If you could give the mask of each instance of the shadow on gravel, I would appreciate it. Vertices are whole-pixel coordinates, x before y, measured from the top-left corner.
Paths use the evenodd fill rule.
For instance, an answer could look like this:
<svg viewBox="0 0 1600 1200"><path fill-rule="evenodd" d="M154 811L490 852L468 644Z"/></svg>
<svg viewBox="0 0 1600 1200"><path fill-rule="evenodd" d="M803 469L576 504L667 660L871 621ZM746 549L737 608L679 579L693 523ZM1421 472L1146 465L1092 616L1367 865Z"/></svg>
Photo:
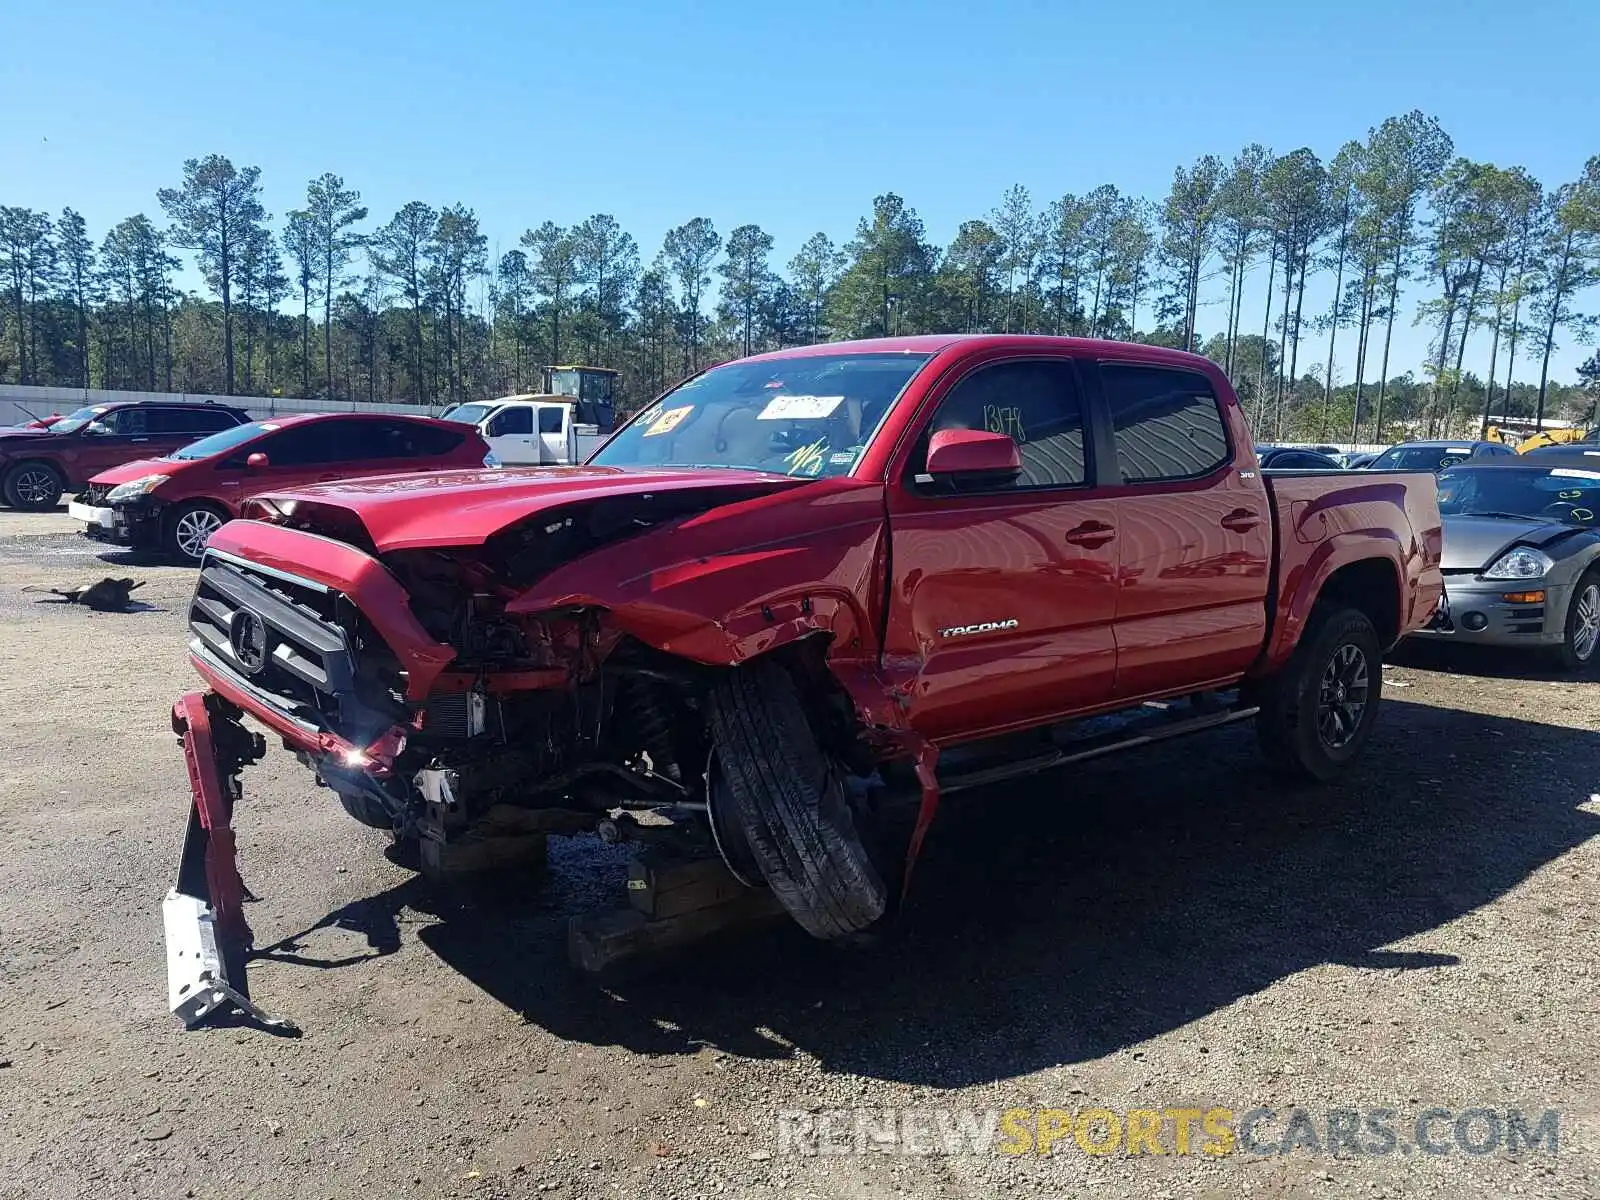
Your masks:
<svg viewBox="0 0 1600 1200"><path fill-rule="evenodd" d="M1287 790L1262 770L1247 732L1197 739L947 805L924 852L910 904L897 925L870 949L814 943L790 925L705 947L643 977L601 987L575 976L565 963L564 927L575 888L592 904L620 897L621 863L584 857L581 843L552 841L553 877L529 895L443 898L415 882L346 907L326 920L364 931L375 955L397 945L394 921L404 905L440 916L420 937L440 958L511 1008L562 1037L654 1054L688 1053L705 1045L749 1057L784 1057L799 1047L833 1070L922 1085L956 1087L1097 1058L1188 1023L1305 968L1331 962L1374 971L1459 968L1452 955L1383 949L1493 901L1547 863L1600 832L1600 816L1577 809L1599 786L1600 734L1390 701L1366 765L1339 787Z"/></svg>
<svg viewBox="0 0 1600 1200"><path fill-rule="evenodd" d="M1412 639L1402 643L1385 658L1386 664L1401 668L1414 667L1420 669L1485 678L1559 682L1580 682L1600 679L1600 658L1584 671L1571 673L1556 669L1545 656L1536 651Z"/></svg>

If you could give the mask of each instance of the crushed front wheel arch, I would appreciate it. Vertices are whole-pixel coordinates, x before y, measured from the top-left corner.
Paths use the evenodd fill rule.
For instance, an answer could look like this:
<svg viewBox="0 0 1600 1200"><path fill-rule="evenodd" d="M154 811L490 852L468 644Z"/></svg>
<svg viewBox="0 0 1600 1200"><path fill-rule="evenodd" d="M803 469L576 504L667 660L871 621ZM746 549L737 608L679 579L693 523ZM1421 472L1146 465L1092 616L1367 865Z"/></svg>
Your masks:
<svg viewBox="0 0 1600 1200"><path fill-rule="evenodd" d="M888 891L858 831L841 767L819 746L793 678L776 662L757 662L728 671L713 687L710 697L711 729L735 816L743 830L751 852L772 892L801 926L820 939L840 938L867 928L884 915Z"/></svg>

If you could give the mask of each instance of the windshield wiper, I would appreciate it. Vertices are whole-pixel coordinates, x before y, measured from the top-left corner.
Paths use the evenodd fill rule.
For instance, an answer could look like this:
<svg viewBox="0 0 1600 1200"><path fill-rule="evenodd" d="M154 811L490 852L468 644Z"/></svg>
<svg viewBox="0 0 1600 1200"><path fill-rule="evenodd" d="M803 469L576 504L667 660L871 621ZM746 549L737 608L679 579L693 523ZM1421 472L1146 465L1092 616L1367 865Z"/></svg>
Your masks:
<svg viewBox="0 0 1600 1200"><path fill-rule="evenodd" d="M1465 516L1510 519L1525 521L1537 520L1538 518L1531 514L1491 510L1484 511L1470 511L1459 514Z"/></svg>

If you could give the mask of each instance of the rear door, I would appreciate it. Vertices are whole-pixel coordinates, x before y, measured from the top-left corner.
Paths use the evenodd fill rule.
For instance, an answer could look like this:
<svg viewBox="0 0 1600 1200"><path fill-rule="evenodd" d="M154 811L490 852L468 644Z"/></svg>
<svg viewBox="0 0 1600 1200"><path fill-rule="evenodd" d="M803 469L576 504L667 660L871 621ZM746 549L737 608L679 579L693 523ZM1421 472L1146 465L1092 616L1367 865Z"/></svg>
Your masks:
<svg viewBox="0 0 1600 1200"><path fill-rule="evenodd" d="M1102 704L1110 698L1115 672L1114 618L1118 546L1116 507L1098 493L1083 395L1074 361L1063 356L980 361L934 391L932 415L912 449L907 469L889 484L892 583L885 660L917 664L917 678L907 698L910 725L932 740L954 739L1042 723L1057 715ZM1013 480L956 490L917 479L925 464L928 439L935 430L973 428L1008 433L1018 442L1024 470Z"/></svg>
<svg viewBox="0 0 1600 1200"><path fill-rule="evenodd" d="M540 462L546 464L559 464L572 462L571 428L570 424L571 406L558 404L542 404L537 407L538 436L540 443Z"/></svg>
<svg viewBox="0 0 1600 1200"><path fill-rule="evenodd" d="M350 477L365 475L415 472L481 465L481 456L462 462L456 453L468 435L469 426L441 426L400 418L367 418L350 422L357 456L341 466L343 474Z"/></svg>
<svg viewBox="0 0 1600 1200"><path fill-rule="evenodd" d="M1264 645L1272 535L1265 490L1246 447L1231 444L1229 422L1209 378L1197 372L1152 364L1100 362L1097 376L1110 422L1119 480L1114 504L1120 554L1115 623L1117 658L1116 698L1127 700L1228 682L1242 674Z"/></svg>
<svg viewBox="0 0 1600 1200"><path fill-rule="evenodd" d="M150 444L149 453L153 456L167 455L200 438L225 427L216 419L225 415L214 410L209 412L201 405L151 405L144 408L146 431ZM227 425L235 423L229 417Z"/></svg>
<svg viewBox="0 0 1600 1200"><path fill-rule="evenodd" d="M502 406L483 425L483 434L491 450L505 465L537 465L541 460L541 443L535 431L534 406L519 402Z"/></svg>

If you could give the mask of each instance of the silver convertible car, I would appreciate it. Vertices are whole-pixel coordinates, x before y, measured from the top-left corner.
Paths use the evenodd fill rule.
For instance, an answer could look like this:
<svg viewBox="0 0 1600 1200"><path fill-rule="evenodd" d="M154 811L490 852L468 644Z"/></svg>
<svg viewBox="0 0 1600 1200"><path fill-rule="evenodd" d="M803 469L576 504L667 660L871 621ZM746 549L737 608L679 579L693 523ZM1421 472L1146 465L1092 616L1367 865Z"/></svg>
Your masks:
<svg viewBox="0 0 1600 1200"><path fill-rule="evenodd" d="M1430 626L1413 636L1539 650L1569 672L1586 668L1595 657L1600 634L1600 471L1594 459L1543 456L1481 459L1448 468L1438 476L1439 505L1443 520L1443 570L1446 592Z"/></svg>

